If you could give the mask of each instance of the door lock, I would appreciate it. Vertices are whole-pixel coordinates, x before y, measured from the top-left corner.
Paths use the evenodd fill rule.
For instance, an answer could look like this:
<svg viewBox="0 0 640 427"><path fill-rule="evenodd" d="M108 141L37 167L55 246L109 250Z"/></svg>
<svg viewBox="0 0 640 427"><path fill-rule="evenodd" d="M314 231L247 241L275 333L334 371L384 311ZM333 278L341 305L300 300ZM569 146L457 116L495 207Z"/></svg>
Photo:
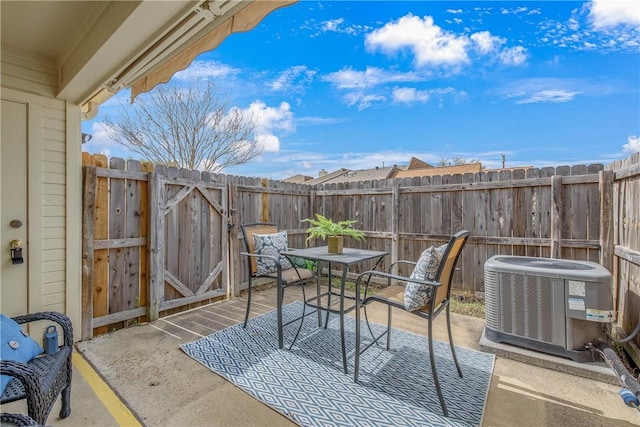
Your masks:
<svg viewBox="0 0 640 427"><path fill-rule="evenodd" d="M23 247L22 246L22 241L18 239L13 239L10 244L11 250L11 260L12 264L21 264L24 262L22 252Z"/></svg>

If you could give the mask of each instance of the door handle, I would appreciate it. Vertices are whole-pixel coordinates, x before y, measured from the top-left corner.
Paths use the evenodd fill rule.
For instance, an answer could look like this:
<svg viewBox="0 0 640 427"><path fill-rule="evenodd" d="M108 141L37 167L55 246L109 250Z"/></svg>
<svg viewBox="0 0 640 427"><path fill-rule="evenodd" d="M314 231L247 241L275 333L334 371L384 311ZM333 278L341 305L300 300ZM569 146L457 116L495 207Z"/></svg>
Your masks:
<svg viewBox="0 0 640 427"><path fill-rule="evenodd" d="M22 264L24 261L22 253L22 241L18 239L13 239L10 244L11 250L11 260L12 264Z"/></svg>

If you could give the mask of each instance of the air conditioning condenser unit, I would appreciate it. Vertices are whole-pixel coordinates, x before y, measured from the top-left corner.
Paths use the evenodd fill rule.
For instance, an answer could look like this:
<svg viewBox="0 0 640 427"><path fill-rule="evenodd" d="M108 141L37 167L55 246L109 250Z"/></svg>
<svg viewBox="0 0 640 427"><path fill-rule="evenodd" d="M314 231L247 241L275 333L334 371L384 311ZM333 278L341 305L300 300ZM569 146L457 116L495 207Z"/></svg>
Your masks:
<svg viewBox="0 0 640 427"><path fill-rule="evenodd" d="M486 261L484 266L486 317L485 335L487 339L572 359L579 362L592 361L591 351L583 351L586 344L606 340L608 327L614 320L611 273L599 264L593 262L531 257L496 255Z"/></svg>

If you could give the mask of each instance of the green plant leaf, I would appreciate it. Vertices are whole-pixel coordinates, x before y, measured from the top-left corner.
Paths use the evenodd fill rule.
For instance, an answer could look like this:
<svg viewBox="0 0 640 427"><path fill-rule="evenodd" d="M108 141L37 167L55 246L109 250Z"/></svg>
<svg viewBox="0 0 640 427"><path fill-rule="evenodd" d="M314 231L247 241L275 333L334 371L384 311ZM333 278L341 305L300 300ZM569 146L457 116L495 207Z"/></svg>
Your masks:
<svg viewBox="0 0 640 427"><path fill-rule="evenodd" d="M363 232L353 228L353 224L358 222L355 220L345 220L336 222L320 214L316 213L314 218L307 218L300 221L303 222L308 222L311 226L305 231L308 235L304 243L308 246L309 241L316 238L320 238L324 241L330 236L348 236L363 242L365 237Z"/></svg>

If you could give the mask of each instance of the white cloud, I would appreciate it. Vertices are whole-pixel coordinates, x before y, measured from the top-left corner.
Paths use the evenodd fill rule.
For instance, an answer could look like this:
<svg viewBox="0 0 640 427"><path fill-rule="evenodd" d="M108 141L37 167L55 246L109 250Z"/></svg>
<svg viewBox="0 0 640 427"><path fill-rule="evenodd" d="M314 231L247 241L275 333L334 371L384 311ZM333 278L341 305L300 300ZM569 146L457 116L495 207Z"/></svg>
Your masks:
<svg viewBox="0 0 640 427"><path fill-rule="evenodd" d="M463 13L462 9L447 9L447 13L455 14L459 14Z"/></svg>
<svg viewBox="0 0 640 427"><path fill-rule="evenodd" d="M349 93L344 96L345 103L349 106L357 105L358 110L363 110L372 106L373 104L385 102L387 98L383 95L377 94L367 94L360 91L355 91Z"/></svg>
<svg viewBox="0 0 640 427"><path fill-rule="evenodd" d="M416 66L421 67L441 67L453 72L459 71L461 67L470 63L475 58L487 63L486 55L490 57L488 62L499 62L507 66L515 66L523 64L527 58L527 51L523 46L505 47L507 39L493 35L488 31L477 32L469 36L465 34L458 34L445 30L434 24L433 18L429 16L422 18L409 14L396 21L389 22L382 27L368 34L365 39L366 48L372 51L379 50L388 54L395 53L404 49L408 49L413 53ZM471 57L472 52L484 58Z"/></svg>
<svg viewBox="0 0 640 427"><path fill-rule="evenodd" d="M394 102L402 103L425 102L429 101L429 93L426 91L420 91L414 88L408 88L394 88L392 94L392 98Z"/></svg>
<svg viewBox="0 0 640 427"><path fill-rule="evenodd" d="M512 14L514 15L527 12L529 9L526 7L519 7L511 9L503 8L501 9L501 13L506 15L508 14Z"/></svg>
<svg viewBox="0 0 640 427"><path fill-rule="evenodd" d="M181 80L194 80L216 78L220 78L234 76L240 73L240 70L219 62L213 61L196 60L185 69L178 72L173 76L174 79Z"/></svg>
<svg viewBox="0 0 640 427"><path fill-rule="evenodd" d="M518 101L517 104L542 103L560 103L572 101L579 92L575 91L570 91L558 89L550 89L546 90L542 90L529 95L525 98Z"/></svg>
<svg viewBox="0 0 640 427"><path fill-rule="evenodd" d="M470 36L470 39L475 43L476 47L480 53L485 54L491 53L497 51L506 41L505 39L495 36L491 35L490 31L483 31L481 32L475 33Z"/></svg>
<svg viewBox="0 0 640 427"><path fill-rule="evenodd" d="M344 19L342 18L331 20L322 22L322 27L324 31L338 31L339 27L344 23Z"/></svg>
<svg viewBox="0 0 640 427"><path fill-rule="evenodd" d="M396 21L390 22L368 34L365 39L366 48L374 51L378 49L387 53L391 53L408 48L414 53L416 65L421 66L430 65L441 66L454 66L468 63L469 59L466 52L466 48L469 43L468 37L459 36L451 32L446 31L434 24L433 18L429 16L422 18L409 14Z"/></svg>
<svg viewBox="0 0 640 427"><path fill-rule="evenodd" d="M266 85L275 91L297 91L301 90L311 82L316 74L316 71L310 70L304 65L299 65L288 68L284 71L272 82Z"/></svg>
<svg viewBox="0 0 640 427"><path fill-rule="evenodd" d="M250 105L244 112L254 118L256 125L254 131L256 140L265 152L278 152L280 149L280 140L276 133L279 132L292 132L295 128L293 122L293 114L291 111L290 106L287 102L283 102L277 107L269 107L262 101L253 101Z"/></svg>
<svg viewBox="0 0 640 427"><path fill-rule="evenodd" d="M310 21L306 22L304 26L316 31L310 37L316 37L327 32L333 32L355 36L369 30L369 27L365 25L350 24L346 23L344 18L338 18L320 22Z"/></svg>
<svg viewBox="0 0 640 427"><path fill-rule="evenodd" d="M640 137L636 136L630 136L629 135L627 144L623 144L623 150L624 152L633 153L639 153L640 151Z"/></svg>
<svg viewBox="0 0 640 427"><path fill-rule="evenodd" d="M499 58L502 64L509 66L517 66L525 63L528 56L527 51L524 47L520 46L515 46L517 47L503 49L499 54Z"/></svg>
<svg viewBox="0 0 640 427"><path fill-rule="evenodd" d="M634 26L640 26L640 6L637 0L592 0L588 6L590 10L589 17L594 27L599 29L602 28L613 27L622 24L628 24Z"/></svg>
<svg viewBox="0 0 640 427"><path fill-rule="evenodd" d="M257 143L261 146L264 152L279 152L280 148L280 141L278 137L272 134L256 134L255 138Z"/></svg>
<svg viewBox="0 0 640 427"><path fill-rule="evenodd" d="M367 67L365 71L356 71L350 68L346 68L336 72L330 73L323 77L323 80L335 84L338 88L343 89L369 88L382 84L393 82L413 82L426 80L427 76L422 74L393 72L374 67Z"/></svg>

